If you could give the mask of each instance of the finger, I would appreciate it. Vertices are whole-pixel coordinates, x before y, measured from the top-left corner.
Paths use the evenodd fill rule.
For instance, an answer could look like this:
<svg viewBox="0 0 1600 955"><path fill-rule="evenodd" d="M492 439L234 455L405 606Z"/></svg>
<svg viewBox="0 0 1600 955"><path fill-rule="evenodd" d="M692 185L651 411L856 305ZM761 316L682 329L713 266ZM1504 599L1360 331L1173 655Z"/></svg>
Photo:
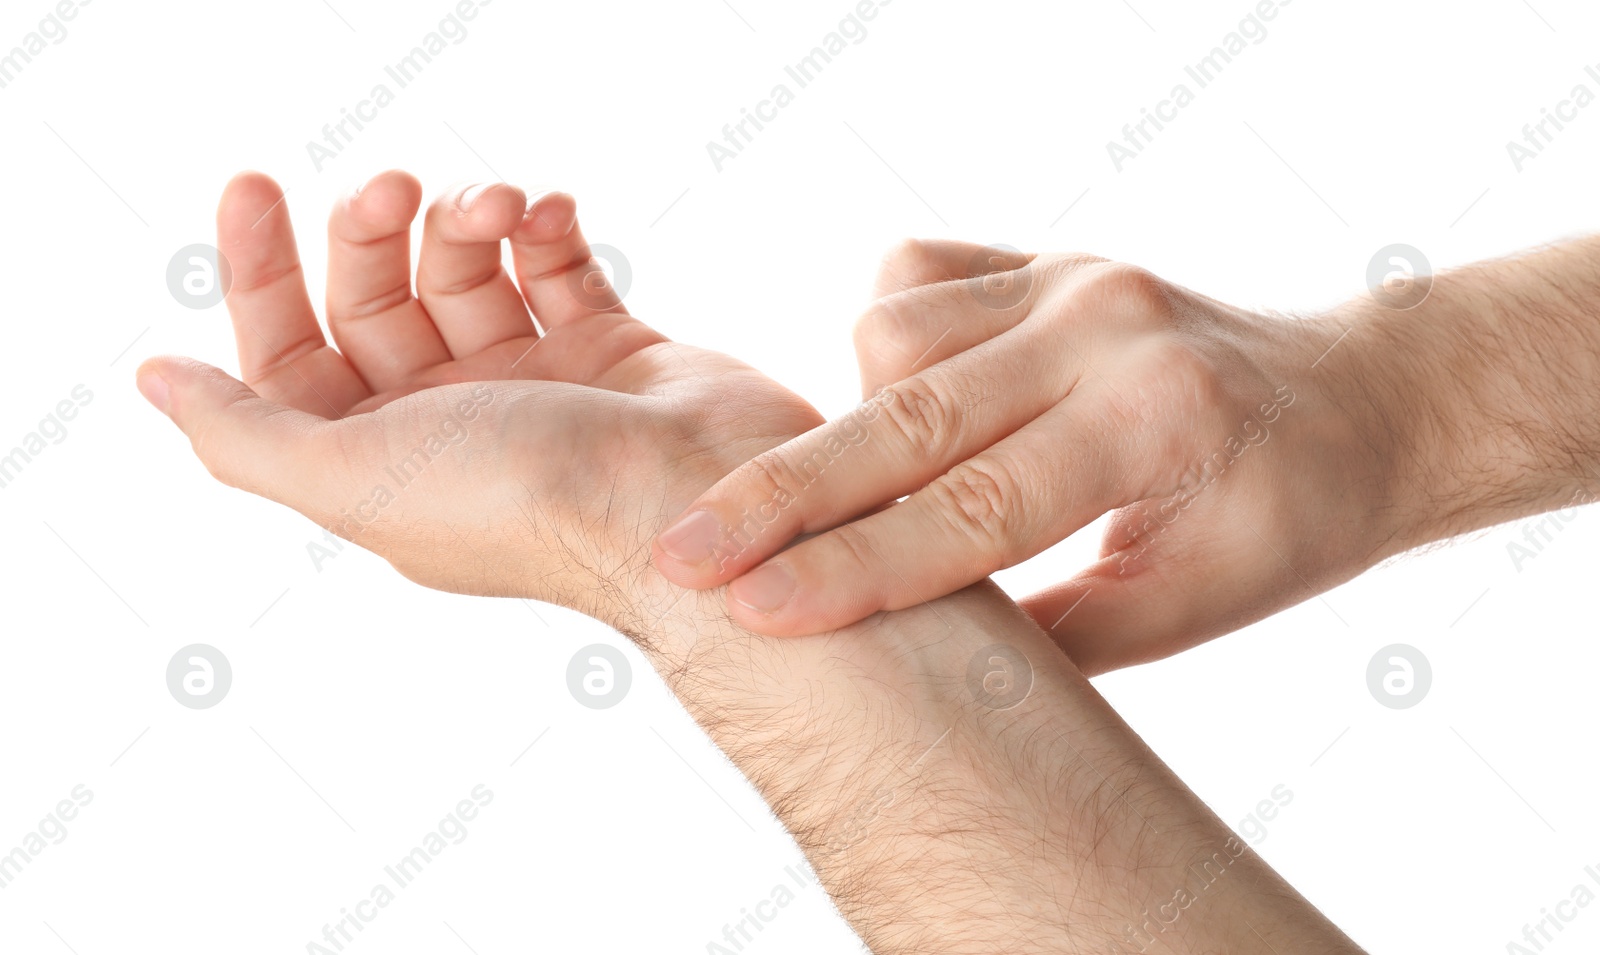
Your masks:
<svg viewBox="0 0 1600 955"><path fill-rule="evenodd" d="M1099 257L1081 254L1053 255L1046 259L1004 248L952 242L911 240L892 250L880 275L880 290L904 287L884 296L863 314L853 332L864 396L869 396L886 383L900 380L1013 328L1034 313L1048 285L1068 281L1085 266L1107 262ZM968 307L954 313L929 307L929 295L943 292L952 284L966 290ZM920 279L936 280L941 275L952 276L945 284L919 284Z"/></svg>
<svg viewBox="0 0 1600 955"><path fill-rule="evenodd" d="M858 319L853 334L864 398L872 395L887 384L900 381L989 340L1022 323L1029 313L1028 307L1001 309L988 307L981 296L973 294L971 285L963 283L945 283L916 287L880 298Z"/></svg>
<svg viewBox="0 0 1600 955"><path fill-rule="evenodd" d="M435 201L428 210L417 274L418 296L453 356L461 359L510 339L535 335L533 323L518 291L502 265L502 243L521 223L527 199L521 190L503 183L488 183L453 190Z"/></svg>
<svg viewBox="0 0 1600 955"><path fill-rule="evenodd" d="M401 386L423 370L450 360L451 356L432 320L412 292L410 226L421 205L421 184L412 176L399 170L378 174L356 193L337 204L330 217L327 301L329 328L340 349L375 394Z"/></svg>
<svg viewBox="0 0 1600 955"><path fill-rule="evenodd" d="M898 610L944 596L1047 549L1107 511L1148 495L1131 437L1118 407L1095 393L1091 384L1002 441L960 462L897 505L797 545L730 584L729 611L739 625L773 636L815 633L850 624L880 610Z"/></svg>
<svg viewBox="0 0 1600 955"><path fill-rule="evenodd" d="M232 283L225 297L235 333L243 379L272 401L325 416L337 417L370 393L363 381L336 351L327 345L308 296L283 191L266 175L246 172L235 177L225 188L217 213L219 248L231 266Z"/></svg>
<svg viewBox="0 0 1600 955"><path fill-rule="evenodd" d="M823 425L738 467L689 507L684 517L661 535L654 544L655 564L672 582L691 587L711 587L741 574L778 550L798 533L826 530L914 490L1036 418L1073 390L1078 370L1074 361L1061 362L1023 331L997 338L884 390L843 420ZM993 373L999 367L1007 370L1003 379Z"/></svg>
<svg viewBox="0 0 1600 955"><path fill-rule="evenodd" d="M343 425L271 402L220 370L188 358L160 357L145 361L136 372L139 390L187 435L197 457L217 480L284 504L316 520L325 509L331 490L339 487L335 431Z"/></svg>
<svg viewBox="0 0 1600 955"><path fill-rule="evenodd" d="M1313 595L1313 591L1285 564L1279 553L1251 532L1230 533L1220 528L1237 528L1238 522L1220 522L1209 511L1227 506L1219 499L1173 517L1146 503L1119 513L1118 521L1132 526L1107 531L1122 537L1119 547L1079 574L1019 602L1088 676L1164 658L1256 621Z"/></svg>
<svg viewBox="0 0 1600 955"><path fill-rule="evenodd" d="M897 244L882 260L874 283L873 299L879 298L922 286L1021 268L1035 257L1029 254L972 243L949 240L906 239Z"/></svg>
<svg viewBox="0 0 1600 955"><path fill-rule="evenodd" d="M568 194L556 192L541 196L529 209L510 241L518 284L540 327L547 330L599 314L627 314L618 293L593 256L577 222L575 200Z"/></svg>

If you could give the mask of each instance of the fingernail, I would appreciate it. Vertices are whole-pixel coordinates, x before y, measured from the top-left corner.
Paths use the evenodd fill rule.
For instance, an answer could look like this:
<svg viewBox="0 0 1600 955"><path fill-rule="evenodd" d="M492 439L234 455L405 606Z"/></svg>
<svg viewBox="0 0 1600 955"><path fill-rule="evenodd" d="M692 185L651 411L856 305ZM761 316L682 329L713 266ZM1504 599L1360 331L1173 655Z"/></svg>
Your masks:
<svg viewBox="0 0 1600 955"><path fill-rule="evenodd" d="M168 383L158 374L154 372L149 372L137 377L136 382L138 389L149 402L164 414L168 412L168 407L170 391Z"/></svg>
<svg viewBox="0 0 1600 955"><path fill-rule="evenodd" d="M658 541L663 551L680 562L691 565L698 565L711 557L720 531L719 523L711 512L704 510L697 510L681 519L659 535Z"/></svg>
<svg viewBox="0 0 1600 955"><path fill-rule="evenodd" d="M771 562L736 580L730 587L730 595L741 604L762 613L774 612L788 602L795 590L796 582L791 569L784 562Z"/></svg>
<svg viewBox="0 0 1600 955"><path fill-rule="evenodd" d="M483 183L471 187L463 192L457 202L458 209L463 213L469 212L479 197L497 183Z"/></svg>

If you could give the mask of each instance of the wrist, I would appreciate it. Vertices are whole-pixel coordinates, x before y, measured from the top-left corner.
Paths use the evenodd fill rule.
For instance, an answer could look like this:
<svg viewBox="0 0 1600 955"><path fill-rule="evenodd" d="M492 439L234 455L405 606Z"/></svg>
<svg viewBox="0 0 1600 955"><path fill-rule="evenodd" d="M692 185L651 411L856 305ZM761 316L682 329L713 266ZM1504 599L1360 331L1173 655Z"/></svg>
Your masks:
<svg viewBox="0 0 1600 955"><path fill-rule="evenodd" d="M1600 340L1593 331L1600 286L1571 280L1589 266L1572 260L1596 255L1591 241L1439 274L1426 300L1410 310L1393 310L1364 297L1338 311L1352 331L1349 351L1329 372L1343 379L1352 405L1364 406L1370 440L1384 444L1391 459L1394 491L1388 522L1393 536L1382 558L1417 546L1592 498L1600 488L1600 432L1592 383L1600 377Z"/></svg>
<svg viewBox="0 0 1600 955"><path fill-rule="evenodd" d="M1449 383L1428 355L1438 349L1430 302L1406 311L1394 310L1365 297L1342 304L1312 322L1326 330L1326 351L1308 375L1335 415L1347 422L1349 429L1336 454L1367 454L1374 465L1369 479L1353 488L1362 509L1360 536L1367 566L1437 538L1436 488L1446 448L1441 436L1455 427L1444 418L1457 413L1445 393Z"/></svg>

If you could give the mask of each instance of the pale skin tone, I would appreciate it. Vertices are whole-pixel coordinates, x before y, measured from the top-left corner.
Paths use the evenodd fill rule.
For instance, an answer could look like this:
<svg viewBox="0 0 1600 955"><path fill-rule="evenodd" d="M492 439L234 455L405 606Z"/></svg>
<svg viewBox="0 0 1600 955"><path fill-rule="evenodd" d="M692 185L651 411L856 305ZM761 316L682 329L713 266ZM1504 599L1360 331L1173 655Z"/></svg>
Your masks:
<svg viewBox="0 0 1600 955"><path fill-rule="evenodd" d="M197 456L217 478L283 503L383 556L408 577L441 590L553 600L583 611L633 636L682 703L770 801L853 926L877 953L1144 951L1356 953L1356 947L1252 853L1150 752L1039 627L987 582L819 636L775 641L730 621L721 591L692 592L669 582L651 566L651 539L732 468L821 424L816 410L759 373L727 357L670 342L627 314L592 265L568 196L543 196L525 213L525 197L505 184L483 191L466 212L452 190L429 210L414 300L405 235L422 195L410 176L389 172L333 211L327 320L337 350L326 343L305 290L282 192L265 176L242 175L227 186L218 214L219 245L233 265L229 302L245 381L188 359L154 358L139 368L139 388L186 433ZM1022 663L1004 676L1030 684L1021 700L1001 709L968 679L975 658L986 676L997 644ZM425 465L380 506L372 493L400 463ZM906 287L938 280L938 275L900 271ZM515 275L500 272L502 243L510 242Z"/></svg>
<svg viewBox="0 0 1600 955"><path fill-rule="evenodd" d="M652 545L655 564L673 583L700 588L728 584L728 613L743 628L776 636L821 632L949 593L1037 554L1109 511L1099 561L1020 603L1088 675L1167 656L1309 598L1403 551L1474 529L1592 499L1600 490L1600 410L1594 383L1600 379L1600 240L1587 239L1438 275L1427 299L1404 311L1364 296L1323 315L1298 320L1237 309L1128 266L1084 256L1031 256L951 242L906 243L885 261L886 285L857 325L855 338L865 395L881 391L884 413L828 424L740 466L692 504ZM903 271L945 280L896 290L892 276Z"/></svg>

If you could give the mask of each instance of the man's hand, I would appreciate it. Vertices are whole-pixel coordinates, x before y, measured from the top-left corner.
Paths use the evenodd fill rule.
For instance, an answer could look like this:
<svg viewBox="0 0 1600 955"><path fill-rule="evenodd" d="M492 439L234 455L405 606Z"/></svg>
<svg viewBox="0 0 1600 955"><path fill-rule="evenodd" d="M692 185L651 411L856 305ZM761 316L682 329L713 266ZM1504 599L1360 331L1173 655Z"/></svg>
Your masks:
<svg viewBox="0 0 1600 955"><path fill-rule="evenodd" d="M1368 428L1329 399L1318 362L1339 344L1343 330L1334 321L1295 321L1246 312L1172 285L1140 269L1087 256L1030 256L956 243L907 243L887 258L877 300L857 325L856 343L865 394L879 396L855 413L750 460L701 498L656 542L655 564L670 580L706 588L731 581L729 612L743 627L773 635L815 633L944 595L1037 554L1107 512L1115 511L1097 562L1073 578L1022 603L1089 674L1158 658L1296 603L1365 569L1390 536L1397 453L1390 434ZM784 550L797 534L821 534Z"/></svg>
<svg viewBox="0 0 1600 955"><path fill-rule="evenodd" d="M188 359L152 359L139 369L140 388L190 436L196 453L218 479L292 506L333 533L373 550L414 581L456 592L521 596L563 602L625 628L638 608L620 596L615 581L646 566L637 527L662 507L678 507L735 464L822 420L803 400L726 356L678 345L628 315L581 236L570 195L548 194L529 207L521 190L502 184L453 190L430 206L413 296L409 231L421 199L421 186L406 173L382 174L334 210L329 226L328 324L339 350L326 344L309 300L283 193L264 175L242 174L226 187L218 213L219 245L235 276L226 301L233 320L244 382ZM502 269L502 242L510 240L516 281Z"/></svg>
<svg viewBox="0 0 1600 955"><path fill-rule="evenodd" d="M695 502L654 544L655 565L675 583L704 588L729 582L729 612L742 627L773 635L814 633L938 597L1038 553L1108 511L1113 512L1097 563L1022 604L1089 674L1166 656L1313 596L1408 548L1600 496L1600 276L1600 240L1586 239L1433 277L1431 296L1405 310L1366 296L1314 319L1284 319L1230 307L1129 266L1084 256L1030 256L950 242L906 243L886 260L875 302L856 328L864 391L879 396L851 415L752 459ZM798 534L821 534L784 550Z"/></svg>

